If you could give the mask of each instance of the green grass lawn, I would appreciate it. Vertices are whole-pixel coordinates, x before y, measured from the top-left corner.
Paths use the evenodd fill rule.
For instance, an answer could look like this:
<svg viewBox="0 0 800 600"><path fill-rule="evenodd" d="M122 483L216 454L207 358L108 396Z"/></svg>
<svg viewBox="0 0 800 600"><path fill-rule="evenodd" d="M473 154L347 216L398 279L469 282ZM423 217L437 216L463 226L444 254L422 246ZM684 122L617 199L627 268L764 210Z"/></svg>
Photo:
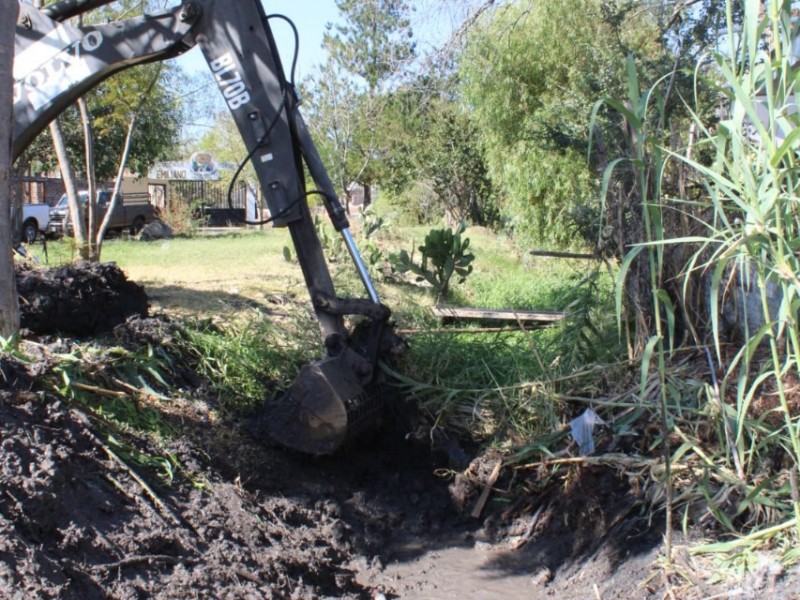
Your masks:
<svg viewBox="0 0 800 600"><path fill-rule="evenodd" d="M131 279L143 285L157 307L180 312L199 313L228 312L239 309L246 300L260 301L267 296L282 294L306 294L302 274L297 264L288 262L283 258L283 247L291 242L287 230L269 229L264 231L238 232L215 236L202 236L145 242L121 238L106 240L102 250L102 260L117 263ZM56 266L71 261L74 255L71 240L48 242L47 260L40 247L33 247L33 253L49 265Z"/></svg>
<svg viewBox="0 0 800 600"><path fill-rule="evenodd" d="M126 272L129 278L144 285L156 306L170 310L198 313L237 310L245 300L260 301L268 296L288 294L304 299L307 294L300 267L295 259L288 261L284 258L284 247L292 247L287 229L267 228L259 231L236 230L217 236L201 236L146 242L123 238L109 239L103 245L102 260L115 262ZM585 262L527 256L516 251L510 241L483 228L469 228L464 235L472 240L470 248L475 255L474 270L464 284L453 284L448 304L456 306L552 310L562 310L570 288L587 267ZM388 277L378 274L374 279L383 302L412 321L425 320L423 316L434 301L433 295L410 277ZM385 229L374 241L384 255L418 246L429 230L428 226ZM348 257L340 255L329 263L335 284L342 295L364 295L364 290ZM74 260L72 240L48 241L46 258L41 246L32 247L31 252L52 267ZM354 227L358 239L358 223ZM362 248L366 242L358 241Z"/></svg>

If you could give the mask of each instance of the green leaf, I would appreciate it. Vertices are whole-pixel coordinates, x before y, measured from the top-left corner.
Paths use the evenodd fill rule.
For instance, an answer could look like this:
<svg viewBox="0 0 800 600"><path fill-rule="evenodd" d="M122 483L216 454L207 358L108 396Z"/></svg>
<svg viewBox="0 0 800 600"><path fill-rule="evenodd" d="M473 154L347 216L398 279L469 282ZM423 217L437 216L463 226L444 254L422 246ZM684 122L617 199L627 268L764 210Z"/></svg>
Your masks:
<svg viewBox="0 0 800 600"><path fill-rule="evenodd" d="M635 108L639 106L641 100L639 88L639 81L635 62L632 54L629 54L626 61L627 72L628 94L629 99Z"/></svg>
<svg viewBox="0 0 800 600"><path fill-rule="evenodd" d="M669 343L671 352L674 346L675 326L675 315L674 306L671 299L665 290L659 289L656 294L658 299L662 304L667 317L667 321L668 329L667 336Z"/></svg>
<svg viewBox="0 0 800 600"><path fill-rule="evenodd" d="M661 340L660 336L655 335L648 340L642 355L640 373L640 395L643 401L646 391L646 384L650 368L650 362L657 345Z"/></svg>
<svg viewBox="0 0 800 600"><path fill-rule="evenodd" d="M625 282L628 270L633 262L643 249L643 246L637 246L632 249L625 257L621 265L617 278L615 289L615 296L617 320L620 331L622 330L622 325L621 321L623 312L622 305L622 297L625 286Z"/></svg>
<svg viewBox="0 0 800 600"><path fill-rule="evenodd" d="M800 127L795 127L786 137L776 152L775 152L770 160L770 164L773 168L777 168L785 156L791 152L793 155L797 150L798 141L800 138Z"/></svg>

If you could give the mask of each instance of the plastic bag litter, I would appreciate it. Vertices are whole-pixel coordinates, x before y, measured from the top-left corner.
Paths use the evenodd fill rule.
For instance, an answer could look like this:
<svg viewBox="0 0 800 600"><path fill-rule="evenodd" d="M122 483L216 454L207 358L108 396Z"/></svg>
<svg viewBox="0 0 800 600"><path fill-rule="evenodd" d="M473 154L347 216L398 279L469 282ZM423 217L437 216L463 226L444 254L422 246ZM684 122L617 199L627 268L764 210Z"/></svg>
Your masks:
<svg viewBox="0 0 800 600"><path fill-rule="evenodd" d="M591 408L587 408L581 415L570 421L571 434L579 446L579 451L580 455L588 455L594 452L595 448L593 437L593 432L596 425L606 425L605 421Z"/></svg>

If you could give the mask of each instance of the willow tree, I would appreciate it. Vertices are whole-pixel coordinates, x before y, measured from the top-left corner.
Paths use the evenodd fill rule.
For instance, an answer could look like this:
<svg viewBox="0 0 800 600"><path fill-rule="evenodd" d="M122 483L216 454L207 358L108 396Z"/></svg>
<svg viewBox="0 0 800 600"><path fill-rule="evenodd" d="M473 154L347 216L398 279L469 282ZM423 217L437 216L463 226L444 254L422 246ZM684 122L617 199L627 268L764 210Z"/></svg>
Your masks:
<svg viewBox="0 0 800 600"><path fill-rule="evenodd" d="M613 4L599 0L555 0L541 3L518 2L500 5L497 9L486 12L472 28L459 67L465 105L471 109L481 135L479 141L485 152L491 178L502 194L505 217L523 246L541 242L565 246L576 239L571 227L580 208L591 204L596 196L597 171L587 161L591 111L597 99L624 89L626 55L634 50L640 55L661 52L659 33L646 12L633 20L608 9Z"/></svg>

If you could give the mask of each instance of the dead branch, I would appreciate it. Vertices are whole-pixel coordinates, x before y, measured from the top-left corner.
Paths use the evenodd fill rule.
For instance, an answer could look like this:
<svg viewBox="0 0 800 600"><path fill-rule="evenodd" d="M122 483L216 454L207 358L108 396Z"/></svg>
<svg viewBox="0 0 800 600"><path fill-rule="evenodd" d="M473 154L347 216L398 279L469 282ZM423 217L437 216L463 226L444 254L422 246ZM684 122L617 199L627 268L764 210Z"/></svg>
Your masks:
<svg viewBox="0 0 800 600"><path fill-rule="evenodd" d="M198 560L190 557L185 557L166 555L135 555L110 563L92 566L90 570L97 571L107 571L135 566L142 564L164 563L172 565L179 564L194 564Z"/></svg>
<svg viewBox="0 0 800 600"><path fill-rule="evenodd" d="M101 439L90 430L88 432L96 441L111 459L115 462L135 480L146 494L158 508L160 508L169 519L173 525L180 526L182 522L155 492L143 478L118 455Z"/></svg>

